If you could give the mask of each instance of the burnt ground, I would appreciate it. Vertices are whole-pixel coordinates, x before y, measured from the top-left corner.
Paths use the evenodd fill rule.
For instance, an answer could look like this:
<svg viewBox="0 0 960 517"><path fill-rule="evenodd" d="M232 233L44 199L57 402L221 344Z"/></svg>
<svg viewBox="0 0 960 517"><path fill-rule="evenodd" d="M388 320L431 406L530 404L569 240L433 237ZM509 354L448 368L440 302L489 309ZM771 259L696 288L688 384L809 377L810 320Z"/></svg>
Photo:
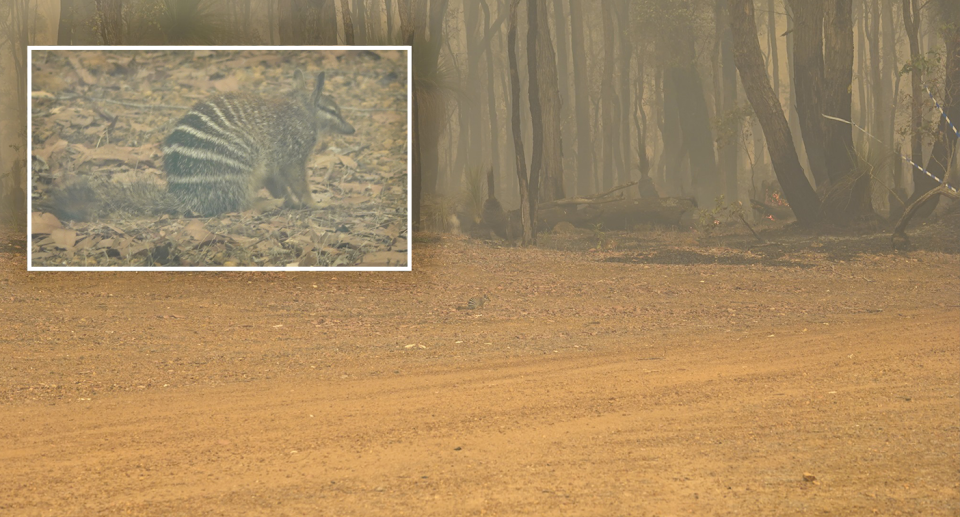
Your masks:
<svg viewBox="0 0 960 517"><path fill-rule="evenodd" d="M894 253L887 236L813 235L790 229L764 231L765 246L741 236L698 238L694 233L652 230L632 234L544 235L539 249L512 248L460 237L422 235L415 243L413 273L26 273L22 242L0 247L0 472L0 513L22 515L302 515L811 515L957 515L960 510L960 253L956 222L911 229L914 250ZM490 303L478 311L456 310L467 298L487 292Z"/></svg>

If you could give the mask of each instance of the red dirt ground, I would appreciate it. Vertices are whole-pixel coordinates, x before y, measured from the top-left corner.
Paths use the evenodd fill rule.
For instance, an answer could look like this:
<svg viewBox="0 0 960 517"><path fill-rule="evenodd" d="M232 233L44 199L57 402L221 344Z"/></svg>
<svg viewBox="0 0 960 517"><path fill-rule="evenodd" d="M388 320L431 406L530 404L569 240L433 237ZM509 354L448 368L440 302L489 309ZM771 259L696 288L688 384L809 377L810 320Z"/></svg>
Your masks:
<svg viewBox="0 0 960 517"><path fill-rule="evenodd" d="M729 260L703 248L610 253L506 248L446 236L416 245L413 273L26 273L22 242L0 248L0 514L19 515L812 515L957 515L960 511L960 262L955 251L841 252L846 241L812 238L763 260L746 251ZM456 310L467 298L486 292L492 301L479 311Z"/></svg>

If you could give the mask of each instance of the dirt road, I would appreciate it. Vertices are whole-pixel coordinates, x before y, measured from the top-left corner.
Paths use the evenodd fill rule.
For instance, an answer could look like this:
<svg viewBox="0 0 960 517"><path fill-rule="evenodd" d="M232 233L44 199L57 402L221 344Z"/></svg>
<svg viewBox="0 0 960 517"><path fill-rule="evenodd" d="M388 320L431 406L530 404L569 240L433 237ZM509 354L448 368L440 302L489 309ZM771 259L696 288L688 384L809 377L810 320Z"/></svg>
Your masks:
<svg viewBox="0 0 960 517"><path fill-rule="evenodd" d="M957 515L960 510L960 263L956 254L924 251L829 260L815 246L790 263L667 265L580 252L491 248L470 241L445 239L418 247L413 274L27 274L23 255L0 249L0 515L735 515ZM492 302L479 311L456 311L466 298L487 292Z"/></svg>

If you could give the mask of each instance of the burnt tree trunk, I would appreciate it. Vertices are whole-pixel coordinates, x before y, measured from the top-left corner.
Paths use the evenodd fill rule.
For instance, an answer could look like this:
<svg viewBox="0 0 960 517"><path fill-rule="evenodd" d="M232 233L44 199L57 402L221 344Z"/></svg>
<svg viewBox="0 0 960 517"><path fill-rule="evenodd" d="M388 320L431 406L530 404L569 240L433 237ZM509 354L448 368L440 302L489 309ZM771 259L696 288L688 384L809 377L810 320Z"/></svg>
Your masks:
<svg viewBox="0 0 960 517"><path fill-rule="evenodd" d="M615 92L613 82L613 72L615 65L614 29L612 8L611 1L606 1L601 4L603 31L603 75L601 81L601 99L602 161L602 190L606 190L614 186L616 165L614 156L615 152L614 148L616 144L614 108L614 100Z"/></svg>
<svg viewBox="0 0 960 517"><path fill-rule="evenodd" d="M532 153L528 184L529 194L528 202L529 206L529 217L522 220L524 230L522 244L527 245L536 244L537 212L540 186L544 163L544 123L540 87L540 46L538 41L540 12L538 3L543 0L527 0L528 27L527 34L527 49L528 89L529 109L531 116Z"/></svg>
<svg viewBox="0 0 960 517"><path fill-rule="evenodd" d="M618 111L620 115L620 126L619 130L622 164L618 184L630 182L633 169L633 163L631 149L630 115L633 111L631 100L632 89L631 84L631 60L633 47L631 41L630 0L622 0L617 3L618 25L619 29L618 34L620 40L619 51L619 67L620 77L619 94L621 105Z"/></svg>
<svg viewBox="0 0 960 517"><path fill-rule="evenodd" d="M500 152L499 137L500 129L498 125L497 109L495 91L495 83L492 44L487 42L486 50L487 84L487 99L490 137L490 147L491 155L490 159L491 167L499 170L500 166ZM484 38L490 40L491 32L491 23L489 6L485 0L481 0L481 5L484 12Z"/></svg>
<svg viewBox="0 0 960 517"><path fill-rule="evenodd" d="M685 148L690 161L690 168L693 191L699 202L705 206L709 205L719 192L719 182L714 139L706 99L704 93L700 74L696 67L696 54L694 36L692 28L677 37L683 38L678 47L680 54L675 65L666 71L676 90L677 114Z"/></svg>
<svg viewBox="0 0 960 517"><path fill-rule="evenodd" d="M587 71L581 0L569 0L570 9L571 37L571 46L573 65L573 70L577 136L577 195L584 195L592 190L593 164L591 148L592 142L589 108L589 92L586 80Z"/></svg>
<svg viewBox="0 0 960 517"><path fill-rule="evenodd" d="M571 114L572 99L570 93L569 54L570 44L568 34L568 18L564 12L564 4L562 0L553 0L554 25L556 34L556 53L557 73L560 98L561 142L568 147L573 141L573 120ZM573 159L574 153L564 149L562 167L564 176L563 181L565 192L573 192L576 188L576 169Z"/></svg>
<svg viewBox="0 0 960 517"><path fill-rule="evenodd" d="M60 5L59 21L57 43L58 45L63 46L72 45L72 39L74 27L75 9L74 0L61 0Z"/></svg>
<svg viewBox="0 0 960 517"><path fill-rule="evenodd" d="M355 45L355 40L354 27L349 4L349 0L340 0L342 22L344 29L344 35L345 45Z"/></svg>
<svg viewBox="0 0 960 517"><path fill-rule="evenodd" d="M103 45L122 45L122 0L96 0L98 31Z"/></svg>
<svg viewBox="0 0 960 517"><path fill-rule="evenodd" d="M819 217L820 203L816 193L804 175L786 118L769 82L759 42L755 19L753 0L730 0L730 20L733 31L735 60L745 92L762 126L776 176L799 223L809 225L816 223Z"/></svg>
<svg viewBox="0 0 960 517"><path fill-rule="evenodd" d="M556 66L556 60L549 28L549 21L546 0L535 0L537 4L537 69L541 114L541 130L543 134L543 150L541 176L542 184L539 194L541 202L565 198L563 179L561 122L561 99L558 87L559 79Z"/></svg>
<svg viewBox="0 0 960 517"><path fill-rule="evenodd" d="M356 17L355 34L355 40L357 45L367 45L367 20L365 0L355 0L355 13ZM378 8L372 17L376 21L380 21L379 10ZM379 6L379 2L375 5Z"/></svg>
<svg viewBox="0 0 960 517"><path fill-rule="evenodd" d="M719 10L721 16L720 31L720 57L722 84L722 113L729 113L737 109L738 105L737 84L737 74L733 51L733 37L729 22L729 9L728 0L719 0L722 4ZM725 180L725 186L724 190L726 201L731 204L735 203L739 200L738 165L738 136L719 149L720 166Z"/></svg>
<svg viewBox="0 0 960 517"><path fill-rule="evenodd" d="M801 131L810 169L818 188L826 185L829 180L824 140L823 107L822 103L824 87L823 34L824 0L789 0L794 16L794 86L797 97L797 109Z"/></svg>
<svg viewBox="0 0 960 517"><path fill-rule="evenodd" d="M824 41L824 70L823 113L845 120L851 120L853 63L854 54L853 35L852 0L827 0L823 25ZM833 183L853 172L855 152L851 126L834 121L824 124L825 155L828 166L827 174Z"/></svg>
<svg viewBox="0 0 960 517"><path fill-rule="evenodd" d="M523 143L521 134L520 83L517 59L517 8L520 0L511 0L507 38L509 69L510 67L511 105L511 126L516 156L516 171L518 179L521 202L520 206L523 231L522 244L527 245L532 237L534 229L532 223L530 210L532 197L529 189Z"/></svg>

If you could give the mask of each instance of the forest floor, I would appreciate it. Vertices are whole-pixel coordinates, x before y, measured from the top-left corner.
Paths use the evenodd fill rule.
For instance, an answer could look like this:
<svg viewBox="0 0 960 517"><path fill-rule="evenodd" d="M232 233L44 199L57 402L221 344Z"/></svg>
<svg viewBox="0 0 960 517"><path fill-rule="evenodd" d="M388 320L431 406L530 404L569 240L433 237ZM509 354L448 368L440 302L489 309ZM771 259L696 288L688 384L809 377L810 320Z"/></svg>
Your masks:
<svg viewBox="0 0 960 517"><path fill-rule="evenodd" d="M913 251L893 253L888 236L815 236L789 229L764 232L766 246L732 238L713 244L691 232L649 231L632 234L544 236L540 248L511 248L461 237L421 235L415 242L414 271L405 273L27 273L24 238L0 234L0 514L21 515L834 515L957 515L960 511L960 224L953 222L912 229ZM478 311L457 310L469 297L485 293L492 300Z"/></svg>

